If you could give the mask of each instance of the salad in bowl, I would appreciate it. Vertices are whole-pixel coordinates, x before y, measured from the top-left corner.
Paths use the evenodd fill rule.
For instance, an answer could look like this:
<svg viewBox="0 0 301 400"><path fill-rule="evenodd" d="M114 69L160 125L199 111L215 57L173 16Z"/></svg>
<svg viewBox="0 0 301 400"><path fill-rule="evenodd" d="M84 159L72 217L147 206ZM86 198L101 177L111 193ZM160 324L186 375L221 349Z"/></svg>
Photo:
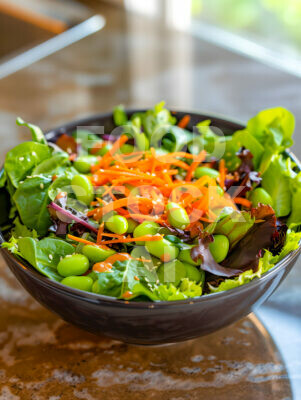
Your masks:
<svg viewBox="0 0 301 400"><path fill-rule="evenodd" d="M259 278L290 253L299 247L301 216L301 174L287 151L292 144L295 117L287 110L281 107L262 111L250 120L245 128L226 136L208 120L200 120L193 128L189 114L179 119L160 102L153 109L128 115L121 106L116 107L113 114L115 128L112 132L99 135L92 128L78 127L70 136L63 132L58 137L46 139L40 128L17 118L17 124L30 128L33 141L21 143L7 153L0 180L0 187L8 193L10 206L0 224L5 240L1 245L21 261L26 262L43 275L65 286L130 302L149 301L154 302L184 300L232 289Z"/></svg>

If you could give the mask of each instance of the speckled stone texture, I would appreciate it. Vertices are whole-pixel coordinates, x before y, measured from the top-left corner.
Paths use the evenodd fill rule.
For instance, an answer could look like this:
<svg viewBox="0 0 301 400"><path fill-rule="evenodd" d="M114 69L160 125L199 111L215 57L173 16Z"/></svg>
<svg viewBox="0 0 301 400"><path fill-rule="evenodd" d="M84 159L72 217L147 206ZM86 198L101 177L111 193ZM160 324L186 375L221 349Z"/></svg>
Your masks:
<svg viewBox="0 0 301 400"><path fill-rule="evenodd" d="M102 400L170 399L170 400L211 398L216 400L284 399L290 398L290 387L285 368L266 330L253 315L223 330L200 339L173 345L150 347L131 346L105 338L99 338L69 325L43 308L31 298L19 285L1 259L0 273L0 400L67 400L71 399Z"/></svg>

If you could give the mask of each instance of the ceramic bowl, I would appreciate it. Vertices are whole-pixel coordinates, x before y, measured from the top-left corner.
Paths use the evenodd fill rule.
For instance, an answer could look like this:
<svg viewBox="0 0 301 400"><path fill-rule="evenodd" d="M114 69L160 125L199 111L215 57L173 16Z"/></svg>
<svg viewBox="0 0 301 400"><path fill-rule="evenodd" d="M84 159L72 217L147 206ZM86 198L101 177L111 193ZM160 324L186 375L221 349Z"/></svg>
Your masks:
<svg viewBox="0 0 301 400"><path fill-rule="evenodd" d="M262 277L242 286L229 291L212 294L197 298L188 300L169 302L126 302L109 297L81 291L64 286L41 275L28 264L19 260L5 249L1 249L2 254L12 272L27 291L41 304L68 322L95 334L105 335L118 340L134 344L153 345L183 341L211 333L232 323L247 315L261 305L277 288L295 264L301 250L301 247L287 256L272 269L266 273ZM105 133L110 133L114 126L111 112L94 116L66 124L47 133L48 140L54 140L62 133L70 134L78 126L104 126ZM235 130L244 128L241 124L219 117L194 113L189 113L191 117L190 128L203 119L211 119L212 125L219 128L226 134L230 134ZM300 169L300 164L293 154L288 154L295 161ZM176 116L180 118L188 112L176 112ZM131 110L128 115L142 110Z"/></svg>

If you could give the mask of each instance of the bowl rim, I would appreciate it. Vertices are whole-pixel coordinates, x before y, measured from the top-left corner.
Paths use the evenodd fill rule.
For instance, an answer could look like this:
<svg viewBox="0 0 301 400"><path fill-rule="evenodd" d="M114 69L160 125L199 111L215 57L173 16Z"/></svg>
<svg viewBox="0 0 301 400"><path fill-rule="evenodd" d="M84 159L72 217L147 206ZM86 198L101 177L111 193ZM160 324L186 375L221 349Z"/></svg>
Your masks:
<svg viewBox="0 0 301 400"><path fill-rule="evenodd" d="M209 301L217 300L221 297L230 297L235 296L256 286L269 279L282 270L299 256L301 249L301 240L298 248L288 254L272 268L263 274L260 278L256 278L249 282L229 290L207 294L202 296L183 300L171 301L142 301L137 302L127 301L113 297L84 291L66 286L56 281L52 280L36 271L28 262L20 259L5 248L0 247L1 252L6 254L6 257L15 264L17 264L27 276L41 282L44 285L52 287L60 292L67 293L72 297L80 298L95 303L108 303L116 306L143 309L149 309L181 306L186 305L191 305ZM48 130L45 134L48 139L58 134L77 126L87 126L98 119L109 118L113 118L113 111L95 114L63 124L55 128ZM242 122L225 116L220 114L194 111L185 111L174 108L171 109L177 113L194 115L210 119L214 119L222 123L227 123L232 125L236 125L235 129L240 129L246 126ZM294 153L286 149L285 153L295 162L299 169L301 169L301 163ZM126 109L125 112L130 115L135 112L145 111L147 109ZM4 240L0 229L0 244ZM4 168L1 168L0 175L2 172Z"/></svg>

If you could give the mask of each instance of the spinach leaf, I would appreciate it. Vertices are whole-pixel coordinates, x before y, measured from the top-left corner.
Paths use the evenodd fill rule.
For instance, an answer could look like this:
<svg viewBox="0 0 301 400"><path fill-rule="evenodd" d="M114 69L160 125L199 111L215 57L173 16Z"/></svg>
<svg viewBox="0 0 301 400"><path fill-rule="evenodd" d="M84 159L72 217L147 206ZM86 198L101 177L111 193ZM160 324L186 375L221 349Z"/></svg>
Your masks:
<svg viewBox="0 0 301 400"><path fill-rule="evenodd" d="M71 183L73 176L78 174L78 172L72 167L70 167L65 169L64 174L63 174L56 179L54 181L50 186L48 192L48 194L51 200L54 201L58 193L63 191L69 194L73 194L73 190L71 184Z"/></svg>
<svg viewBox="0 0 301 400"><path fill-rule="evenodd" d="M31 132L32 136L32 140L35 142L43 144L47 144L47 141L41 129L37 126L30 123L26 123L22 118L18 117L16 121L17 125L21 126L25 126L29 128Z"/></svg>
<svg viewBox="0 0 301 400"><path fill-rule="evenodd" d="M114 122L116 126L121 126L125 125L128 121L128 119L124 109L123 105L118 105L120 106L116 106L113 111L113 116Z"/></svg>
<svg viewBox="0 0 301 400"><path fill-rule="evenodd" d="M0 188L5 186L7 179L6 171L3 168L0 172Z"/></svg>
<svg viewBox="0 0 301 400"><path fill-rule="evenodd" d="M4 165L5 170L7 175L10 179L11 183L16 189L18 186L20 181L24 180L26 176L30 174L34 167L35 167L43 161L51 156L51 150L47 145L34 142L25 142L18 145L7 153Z"/></svg>
<svg viewBox="0 0 301 400"><path fill-rule="evenodd" d="M147 292L150 297L153 290L153 285L157 280L157 275L155 271L149 270L141 261L131 260L119 261L115 262L111 271L98 274L98 284L97 293L118 298L123 298L123 296L127 291L131 292L133 298L142 295L146 295Z"/></svg>
<svg viewBox="0 0 301 400"><path fill-rule="evenodd" d="M10 196L6 186L7 182L7 177L6 172L2 169L0 172L0 206L1 210L0 217L0 226L4 227L3 226L8 223L9 219L9 215L11 207L10 200Z"/></svg>
<svg viewBox="0 0 301 400"><path fill-rule="evenodd" d="M150 141L150 146L157 148L162 148L170 152L175 152L179 151L183 149L187 146L187 143L191 142L193 136L192 133L185 129L180 128L180 127L169 124L163 125L163 124L157 126L154 130L151 136Z"/></svg>
<svg viewBox="0 0 301 400"><path fill-rule="evenodd" d="M76 142L80 145L81 149L81 153L87 154L94 146L95 144L103 142L102 141L102 139L98 136L90 131L83 129L78 129L72 133L72 137L76 139ZM83 153L82 149L83 150L85 151Z"/></svg>
<svg viewBox="0 0 301 400"><path fill-rule="evenodd" d="M22 221L28 228L36 230L39 235L45 235L51 223L49 214L47 207L50 201L48 194L48 188L52 182L50 178L41 176L28 178L18 187L13 197L18 211Z"/></svg>
<svg viewBox="0 0 301 400"><path fill-rule="evenodd" d="M63 171L67 165L70 165L69 156L66 152L58 152L53 154L53 156L47 159L46 159L36 166L32 172L32 175L40 175L38 174L53 175L59 173Z"/></svg>
<svg viewBox="0 0 301 400"><path fill-rule="evenodd" d="M154 108L147 111L141 115L142 124L144 131L150 139L154 132L160 131L160 127L175 125L177 119L171 115L170 111L165 108L165 102L163 101L157 104L156 104Z"/></svg>
<svg viewBox="0 0 301 400"><path fill-rule="evenodd" d="M62 277L58 274L57 270L57 266L61 258L74 253L74 247L70 244L62 240L54 238L45 238L39 241L31 237L26 237L18 239L18 248L20 253L22 257L26 260L36 269L42 274L52 279L57 281L61 281Z"/></svg>

